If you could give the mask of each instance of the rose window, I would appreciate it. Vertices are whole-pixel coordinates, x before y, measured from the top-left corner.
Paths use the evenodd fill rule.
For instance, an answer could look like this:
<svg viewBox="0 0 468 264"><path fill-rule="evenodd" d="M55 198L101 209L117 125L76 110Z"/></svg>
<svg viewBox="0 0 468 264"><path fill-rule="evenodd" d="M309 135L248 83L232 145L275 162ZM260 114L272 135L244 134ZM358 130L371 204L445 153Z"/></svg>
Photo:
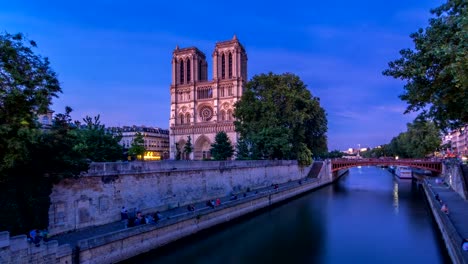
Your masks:
<svg viewBox="0 0 468 264"><path fill-rule="evenodd" d="M209 106L205 106L201 108L200 112L200 116L202 120L207 121L211 120L211 119L213 116L213 111L211 107Z"/></svg>

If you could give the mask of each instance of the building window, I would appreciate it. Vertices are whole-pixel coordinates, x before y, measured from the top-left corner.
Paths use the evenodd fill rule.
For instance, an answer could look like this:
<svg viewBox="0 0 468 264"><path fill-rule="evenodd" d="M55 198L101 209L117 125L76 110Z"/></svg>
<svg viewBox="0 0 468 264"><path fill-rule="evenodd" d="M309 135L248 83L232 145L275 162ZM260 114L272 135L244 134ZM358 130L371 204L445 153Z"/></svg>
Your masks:
<svg viewBox="0 0 468 264"><path fill-rule="evenodd" d="M233 96L233 88L234 87L230 86L228 88L228 96Z"/></svg>
<svg viewBox="0 0 468 264"><path fill-rule="evenodd" d="M182 114L180 114L179 117L180 124L184 124L184 115Z"/></svg>
<svg viewBox="0 0 468 264"><path fill-rule="evenodd" d="M184 82L184 64L182 60L180 60L180 83L183 84Z"/></svg>
<svg viewBox="0 0 468 264"><path fill-rule="evenodd" d="M187 77L186 79L188 84L191 80L191 72L190 59L188 59L186 63L187 67Z"/></svg>
<svg viewBox="0 0 468 264"><path fill-rule="evenodd" d="M228 69L229 78L232 78L232 53L229 53L228 62L228 63L229 71Z"/></svg>
<svg viewBox="0 0 468 264"><path fill-rule="evenodd" d="M225 95L225 88L226 87L222 86L219 88L220 93L220 97L224 97Z"/></svg>
<svg viewBox="0 0 468 264"><path fill-rule="evenodd" d="M198 80L202 80L202 63L200 59L198 62Z"/></svg>
<svg viewBox="0 0 468 264"><path fill-rule="evenodd" d="M221 66L222 72L221 76L222 74L222 79L225 79L225 56L226 55L222 54L221 61Z"/></svg>
<svg viewBox="0 0 468 264"><path fill-rule="evenodd" d="M190 124L190 114L188 113L187 112L185 116L186 118L185 123L188 124Z"/></svg>
<svg viewBox="0 0 468 264"><path fill-rule="evenodd" d="M229 121L233 120L233 118L232 113L233 115L232 110L228 110L227 113L227 117Z"/></svg>
<svg viewBox="0 0 468 264"><path fill-rule="evenodd" d="M221 112L221 121L225 121L226 119L226 113L223 109Z"/></svg>
<svg viewBox="0 0 468 264"><path fill-rule="evenodd" d="M209 87L203 87L197 88L197 99L205 99L212 98L212 88L208 86Z"/></svg>

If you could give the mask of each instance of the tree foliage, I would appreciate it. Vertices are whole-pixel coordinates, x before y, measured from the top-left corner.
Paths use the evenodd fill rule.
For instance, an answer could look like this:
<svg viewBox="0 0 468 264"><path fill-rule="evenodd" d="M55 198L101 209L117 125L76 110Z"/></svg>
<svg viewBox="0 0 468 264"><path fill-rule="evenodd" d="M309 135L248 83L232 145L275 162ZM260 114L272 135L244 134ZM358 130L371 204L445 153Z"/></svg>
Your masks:
<svg viewBox="0 0 468 264"><path fill-rule="evenodd" d="M182 153L180 148L179 143L175 143L176 154L175 157L176 160L181 160L181 155Z"/></svg>
<svg viewBox="0 0 468 264"><path fill-rule="evenodd" d="M183 152L185 153L186 157L186 159L190 159L190 155L193 151L193 146L191 142L191 136L188 136L187 139L187 141L184 146L184 150Z"/></svg>
<svg viewBox="0 0 468 264"><path fill-rule="evenodd" d="M105 129L105 126L100 123L100 115L93 118L86 116L83 120L85 125L76 130L78 141L74 148L82 153L93 161L98 162L106 162L119 160L122 158L123 148L119 143L122 137L120 133L115 134Z"/></svg>
<svg viewBox="0 0 468 264"><path fill-rule="evenodd" d="M32 49L36 48L36 42L25 39L23 35L0 34L0 206L3 210L0 216L0 230L7 230L14 234L24 233L33 228L48 228L48 215L52 185L65 178L76 177L88 169L90 160L90 152L83 151L83 142L93 146L93 140L100 141L98 137L86 137L70 116L72 109L66 106L65 113L56 114L50 129L43 129L38 121L38 115L47 113L53 97L57 97L61 90L56 74L51 68L48 59L35 54ZM101 146L108 143L96 144Z"/></svg>
<svg viewBox="0 0 468 264"><path fill-rule="evenodd" d="M215 138L215 142L211 145L211 149L210 150L212 157L216 160L226 160L231 158L234 153L234 149L228 136L225 131L221 131L216 134Z"/></svg>
<svg viewBox="0 0 468 264"><path fill-rule="evenodd" d="M242 139L249 143L249 154L251 159L297 159L315 153L324 152L327 148L326 138L327 124L326 114L317 97L313 97L308 89L298 76L288 73L279 75L271 73L254 76L247 84L241 100L237 102L234 114L236 118L235 126Z"/></svg>
<svg viewBox="0 0 468 264"><path fill-rule="evenodd" d="M45 114L47 111L53 97L57 97L61 90L56 74L50 67L49 60L33 53L33 49L36 48L36 42L27 40L22 34L13 35L9 34L0 35L0 160L0 172L7 169L14 167L16 163L28 158L28 147L30 142L36 133L39 126L35 120L37 114Z"/></svg>
<svg viewBox="0 0 468 264"><path fill-rule="evenodd" d="M458 127L462 124L468 123L468 6L464 0L449 0L444 4L430 12L436 16L429 20L429 25L425 30L421 29L410 35L415 45L414 49L404 49L400 51L401 58L389 63L389 68L382 73L385 75L406 80L405 91L399 98L409 103L405 113L420 111L419 118L432 119L438 127L444 129Z"/></svg>
<svg viewBox="0 0 468 264"><path fill-rule="evenodd" d="M389 143L377 148L362 153L364 157L376 158L381 157L393 157L397 156L401 158L424 158L440 148L441 142L440 135L440 131L433 122L427 121L421 119L417 119L412 123L407 124L407 131L401 133L392 139Z"/></svg>
<svg viewBox="0 0 468 264"><path fill-rule="evenodd" d="M236 145L236 159L239 160L246 160L250 159L251 156L249 148L249 144L247 142L244 138L239 138Z"/></svg>
<svg viewBox="0 0 468 264"><path fill-rule="evenodd" d="M145 154L146 149L144 145L144 140L143 135L139 132L138 131L135 135L134 139L133 139L130 147L127 154L138 159L143 159L143 155Z"/></svg>

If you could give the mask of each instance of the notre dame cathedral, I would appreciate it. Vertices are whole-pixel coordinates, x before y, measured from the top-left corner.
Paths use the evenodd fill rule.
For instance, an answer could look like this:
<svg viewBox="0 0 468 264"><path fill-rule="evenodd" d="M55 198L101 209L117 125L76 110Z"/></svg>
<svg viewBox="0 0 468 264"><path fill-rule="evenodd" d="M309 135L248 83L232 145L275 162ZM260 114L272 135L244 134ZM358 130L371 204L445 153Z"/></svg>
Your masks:
<svg viewBox="0 0 468 264"><path fill-rule="evenodd" d="M213 79L208 81L208 67L205 54L195 47L183 48L176 47L173 53L172 62L172 82L170 88L171 99L170 122L170 153L171 159L175 159L177 154L176 143L182 153L183 159L201 160L210 158L210 149L217 133L225 130L235 148L237 140L237 134L234 128L233 119L234 104L241 98L244 85L247 81L247 56L244 48L235 35L231 40L216 43L212 56L213 60ZM191 139L193 150L189 157L183 154L184 147L189 135Z"/></svg>

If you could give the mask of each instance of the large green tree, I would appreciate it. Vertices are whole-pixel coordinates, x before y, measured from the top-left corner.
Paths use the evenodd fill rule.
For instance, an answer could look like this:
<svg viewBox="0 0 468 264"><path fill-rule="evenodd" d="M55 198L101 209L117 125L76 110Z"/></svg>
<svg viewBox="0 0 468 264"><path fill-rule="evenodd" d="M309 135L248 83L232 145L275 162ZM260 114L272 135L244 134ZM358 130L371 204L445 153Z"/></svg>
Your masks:
<svg viewBox="0 0 468 264"><path fill-rule="evenodd" d="M268 73L254 76L247 84L240 101L236 102L235 114L236 119L235 126L241 137L250 143L250 156L255 159L298 159L306 164L311 160L303 158L314 153L321 153L327 150L326 142L327 122L325 111L320 105L319 99L313 96L299 77L291 73L279 74Z"/></svg>
<svg viewBox="0 0 468 264"><path fill-rule="evenodd" d="M415 33L411 34L415 47L411 49L404 49L400 51L401 58L389 63L389 68L382 74L405 80L405 92L399 97L408 103L405 113L417 111L420 117L426 119L432 119L440 129L455 128L468 122L468 6L465 0L450 0L430 12L436 16L429 20L429 26L425 29L420 29Z"/></svg>
<svg viewBox="0 0 468 264"><path fill-rule="evenodd" d="M403 158L423 158L431 154L435 151L439 149L441 143L440 132L433 122L427 121L421 119L417 119L412 123L407 124L407 131L399 134L397 137L394 137L385 149L389 154Z"/></svg>
<svg viewBox="0 0 468 264"><path fill-rule="evenodd" d="M88 163L82 154L73 150L73 144L75 137L71 131L76 128L71 125L69 113L71 109L67 108L66 113L57 115L51 129L47 131L43 131L37 119L38 115L47 113L53 97L57 97L61 90L56 74L51 68L48 59L35 54L36 43L27 39L21 34L6 34L0 34L0 206L2 210L0 217L0 230L8 230L14 234L22 233L33 227L38 228L47 228L48 219L49 197L53 184L63 178L76 176L88 168Z"/></svg>
<svg viewBox="0 0 468 264"><path fill-rule="evenodd" d="M216 160L226 160L230 158L231 158L234 153L234 149L228 136L225 131L221 131L216 134L215 138L215 142L211 145L211 149L210 150L212 157Z"/></svg>
<svg viewBox="0 0 468 264"><path fill-rule="evenodd" d="M3 171L13 167L19 162L28 158L28 147L37 132L39 125L36 121L37 115L46 113L53 97L57 97L61 90L56 74L50 67L49 60L33 53L33 49L36 48L36 42L25 39L22 34L10 35L12 34L2 34L0 37L0 177L5 176L1 174Z"/></svg>

